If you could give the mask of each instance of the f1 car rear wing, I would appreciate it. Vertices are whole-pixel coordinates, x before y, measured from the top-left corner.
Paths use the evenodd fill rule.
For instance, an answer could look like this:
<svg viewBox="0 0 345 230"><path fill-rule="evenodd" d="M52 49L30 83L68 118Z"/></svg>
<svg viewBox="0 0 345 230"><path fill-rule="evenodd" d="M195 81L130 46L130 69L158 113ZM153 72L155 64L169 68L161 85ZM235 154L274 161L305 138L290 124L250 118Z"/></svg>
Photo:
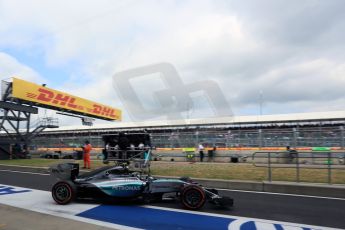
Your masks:
<svg viewBox="0 0 345 230"><path fill-rule="evenodd" d="M79 173L79 164L75 163L61 163L63 164L59 164L52 166L49 168L50 172L51 175L56 177L62 180L71 180L73 181L78 177Z"/></svg>

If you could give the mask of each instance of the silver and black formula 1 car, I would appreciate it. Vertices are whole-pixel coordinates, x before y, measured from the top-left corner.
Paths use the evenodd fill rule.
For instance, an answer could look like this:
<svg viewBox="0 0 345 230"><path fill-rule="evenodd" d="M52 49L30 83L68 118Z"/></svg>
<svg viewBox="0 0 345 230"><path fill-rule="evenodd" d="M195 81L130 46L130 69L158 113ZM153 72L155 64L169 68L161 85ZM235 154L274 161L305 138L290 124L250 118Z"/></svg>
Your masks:
<svg viewBox="0 0 345 230"><path fill-rule="evenodd" d="M196 210L202 208L206 200L216 205L228 207L233 205L233 199L219 196L217 190L213 189L207 189L195 183L188 178L172 179L156 179L150 176L144 176L137 172L129 170L127 166L108 166L83 174L79 177L79 165L72 163L63 163L51 168L51 173L59 179L52 187L52 196L56 203L63 205L67 204L75 199L80 199L84 198L89 199L124 200L134 200L136 199L144 201L145 203L161 201L165 194L172 195L179 200L184 208L192 210Z"/></svg>
<svg viewBox="0 0 345 230"><path fill-rule="evenodd" d="M119 133L117 134L109 134L103 136L105 147L103 152L104 158L104 163L109 163L109 161L113 161L118 165L108 166L83 174L79 176L79 165L72 163L59 164L51 169L51 173L59 180L52 186L52 195L56 203L64 205L76 199L98 199L115 201L134 200L141 200L147 203L151 202L160 201L165 197L169 195L179 199L184 208L194 210L202 208L207 200L216 205L223 206L233 206L233 199L226 197L221 197L215 189L207 189L187 178L173 179L158 179L150 176L150 166L151 152L150 135L146 133L133 133L129 134ZM139 146L134 150L130 145Z"/></svg>

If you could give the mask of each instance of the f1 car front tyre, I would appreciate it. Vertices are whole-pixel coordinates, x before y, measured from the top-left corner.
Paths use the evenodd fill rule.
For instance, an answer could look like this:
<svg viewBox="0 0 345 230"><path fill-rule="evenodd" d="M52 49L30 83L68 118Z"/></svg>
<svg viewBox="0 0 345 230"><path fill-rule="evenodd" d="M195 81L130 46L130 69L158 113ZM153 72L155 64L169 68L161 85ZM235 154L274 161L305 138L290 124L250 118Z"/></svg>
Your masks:
<svg viewBox="0 0 345 230"><path fill-rule="evenodd" d="M52 196L56 203L62 205L68 204L69 203L74 200L75 196L76 193L74 184L72 182L66 181L61 181L54 184L54 186L52 188Z"/></svg>
<svg viewBox="0 0 345 230"><path fill-rule="evenodd" d="M181 192L181 202L182 204L186 209L195 210L202 208L206 200L206 195L204 191L200 186L194 185L188 185L184 187Z"/></svg>

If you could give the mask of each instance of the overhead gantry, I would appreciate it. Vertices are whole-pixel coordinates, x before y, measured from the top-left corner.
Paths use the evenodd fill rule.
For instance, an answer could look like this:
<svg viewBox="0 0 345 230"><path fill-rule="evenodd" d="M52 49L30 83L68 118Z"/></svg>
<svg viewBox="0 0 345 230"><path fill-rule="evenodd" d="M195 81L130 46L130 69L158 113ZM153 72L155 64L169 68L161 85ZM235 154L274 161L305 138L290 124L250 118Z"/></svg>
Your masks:
<svg viewBox="0 0 345 230"><path fill-rule="evenodd" d="M44 84L40 85L17 78L12 78L8 81L3 80L1 87L2 89L1 94L0 107L1 111L0 116L0 134L2 138L0 138L0 160L1 158L1 152L13 156L11 146L17 145L28 146L32 139L46 128L59 128L58 118L48 117L37 120L35 124L31 123L32 114L38 114L39 108L49 109L58 111L58 114L81 118L83 125L92 125L93 119L98 119L111 121L116 120L121 120L121 110L60 91L49 88Z"/></svg>

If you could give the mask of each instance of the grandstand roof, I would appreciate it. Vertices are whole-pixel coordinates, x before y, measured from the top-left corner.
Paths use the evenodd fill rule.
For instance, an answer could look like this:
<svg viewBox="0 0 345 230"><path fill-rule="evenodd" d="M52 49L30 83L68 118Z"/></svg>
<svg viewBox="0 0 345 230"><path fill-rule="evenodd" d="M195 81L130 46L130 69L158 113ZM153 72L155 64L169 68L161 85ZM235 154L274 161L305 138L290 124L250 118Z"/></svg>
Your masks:
<svg viewBox="0 0 345 230"><path fill-rule="evenodd" d="M243 125L272 123L313 122L320 122L345 121L345 111L332 111L330 112L297 113L291 114L267 115L237 116L224 117L195 119L175 120L155 121L133 122L114 122L107 124L96 125L91 127L81 126L68 126L62 127L55 129L46 129L45 132L81 130L93 130L116 129L120 129L147 128L152 128L175 127L180 126L185 127L185 126L230 125Z"/></svg>

